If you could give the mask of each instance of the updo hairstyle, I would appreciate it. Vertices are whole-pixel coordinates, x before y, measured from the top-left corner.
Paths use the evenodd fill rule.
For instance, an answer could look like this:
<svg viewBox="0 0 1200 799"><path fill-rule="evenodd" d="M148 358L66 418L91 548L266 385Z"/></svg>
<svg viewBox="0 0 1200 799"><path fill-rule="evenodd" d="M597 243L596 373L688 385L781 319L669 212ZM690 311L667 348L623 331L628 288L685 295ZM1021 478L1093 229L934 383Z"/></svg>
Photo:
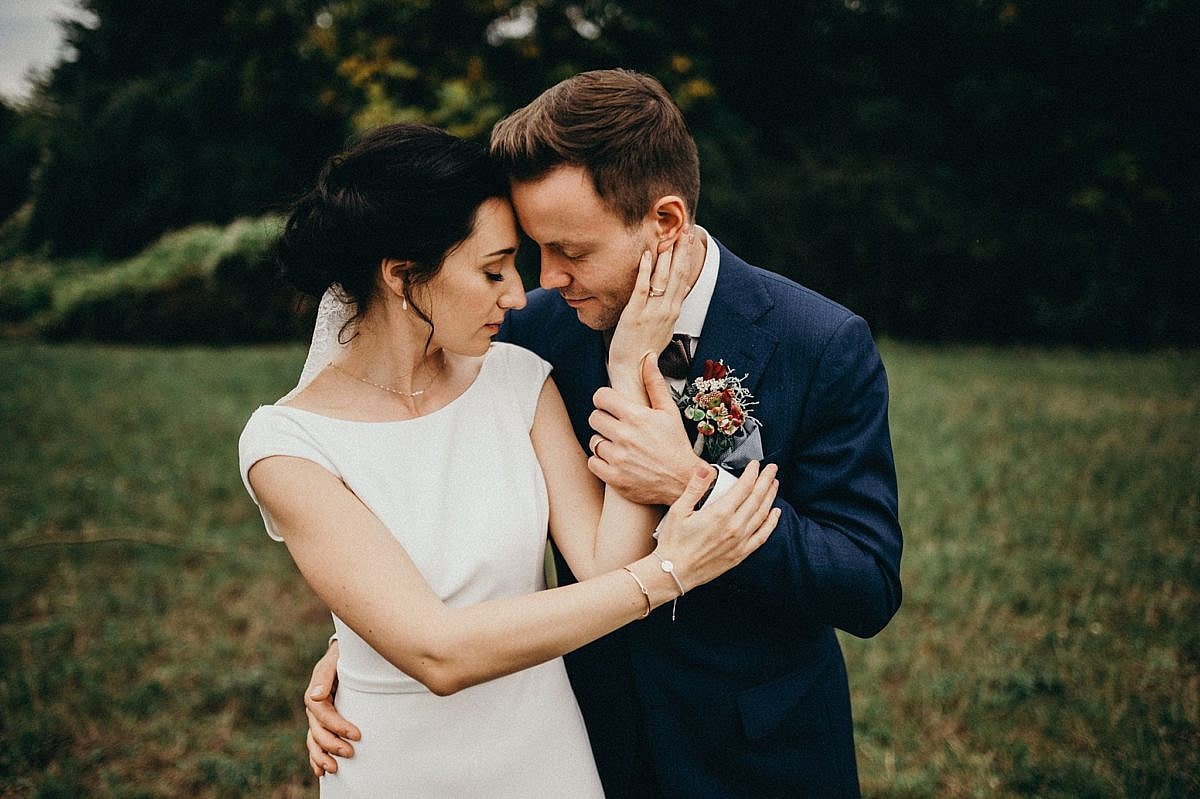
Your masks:
<svg viewBox="0 0 1200 799"><path fill-rule="evenodd" d="M356 303L356 319L364 314L375 296L381 261L388 258L413 262L406 274L404 293L409 305L428 322L424 313L413 301L409 290L436 275L445 257L473 232L478 208L489 198L508 197L508 178L482 145L461 140L436 127L414 124L391 124L374 130L324 164L315 187L293 204L276 251L282 271L298 290L319 298L334 282L341 286L344 299Z"/></svg>

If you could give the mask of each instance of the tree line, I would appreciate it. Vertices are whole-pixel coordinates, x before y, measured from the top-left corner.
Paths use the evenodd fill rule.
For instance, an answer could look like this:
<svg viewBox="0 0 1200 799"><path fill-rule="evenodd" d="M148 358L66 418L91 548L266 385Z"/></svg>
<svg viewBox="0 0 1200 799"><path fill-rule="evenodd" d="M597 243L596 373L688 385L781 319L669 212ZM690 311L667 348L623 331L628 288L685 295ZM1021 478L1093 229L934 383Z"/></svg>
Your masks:
<svg viewBox="0 0 1200 799"><path fill-rule="evenodd" d="M1200 178L1197 155L1200 124L1188 109L1200 93L1199 11L1185 0L1023 2L982 0L767 0L755 3L696 0L685 5L621 1L223 0L183 4L161 0L80 0L89 17L65 23L73 55L43 76L29 102L0 105L0 230L23 249L58 256L86 253L116 258L136 251L168 229L276 210L313 178L320 162L356 132L393 120L421 120L484 141L493 122L559 79L586 69L624 65L660 78L684 110L702 152L700 222L742 255L826 294L864 315L878 333L914 339L1062 343L1102 347L1200 344Z"/></svg>

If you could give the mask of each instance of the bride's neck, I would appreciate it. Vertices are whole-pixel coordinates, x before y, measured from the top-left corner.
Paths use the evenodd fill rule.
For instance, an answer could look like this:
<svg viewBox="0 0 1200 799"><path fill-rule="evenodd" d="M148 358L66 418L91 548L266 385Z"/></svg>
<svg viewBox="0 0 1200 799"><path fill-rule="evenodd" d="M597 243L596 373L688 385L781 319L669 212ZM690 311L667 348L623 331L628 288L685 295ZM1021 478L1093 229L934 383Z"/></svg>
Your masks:
<svg viewBox="0 0 1200 799"><path fill-rule="evenodd" d="M342 357L337 360L340 366L353 369L355 375L371 382L388 386L406 392L428 388L428 383L444 370L445 352L440 347L428 348L429 327L410 313L405 317L397 317L381 308L378 313L370 314L359 320L357 333L346 346Z"/></svg>

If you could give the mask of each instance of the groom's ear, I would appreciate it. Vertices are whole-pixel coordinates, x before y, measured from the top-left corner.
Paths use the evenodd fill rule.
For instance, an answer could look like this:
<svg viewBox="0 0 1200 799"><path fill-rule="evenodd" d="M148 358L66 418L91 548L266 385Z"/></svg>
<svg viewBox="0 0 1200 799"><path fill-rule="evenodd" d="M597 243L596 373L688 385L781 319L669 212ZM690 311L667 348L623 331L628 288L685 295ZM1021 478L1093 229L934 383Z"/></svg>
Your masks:
<svg viewBox="0 0 1200 799"><path fill-rule="evenodd" d="M651 212L656 236L659 242L673 242L688 229L689 222L686 203L678 195L666 195L659 198L652 207Z"/></svg>
<svg viewBox="0 0 1200 799"><path fill-rule="evenodd" d="M407 280L406 272L413 267L414 262L407 260L402 260L391 258L384 258L380 264L380 277L385 289L393 293L398 297L404 297L404 287Z"/></svg>

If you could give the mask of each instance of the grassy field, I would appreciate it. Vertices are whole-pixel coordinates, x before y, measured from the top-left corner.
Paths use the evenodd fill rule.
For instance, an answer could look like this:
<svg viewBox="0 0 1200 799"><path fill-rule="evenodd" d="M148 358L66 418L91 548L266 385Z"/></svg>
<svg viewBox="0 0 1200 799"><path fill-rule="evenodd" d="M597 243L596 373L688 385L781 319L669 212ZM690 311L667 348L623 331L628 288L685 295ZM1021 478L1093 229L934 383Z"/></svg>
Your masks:
<svg viewBox="0 0 1200 799"><path fill-rule="evenodd" d="M870 642L846 638L864 792L878 797L1165 797L1200 794L1200 354L1111 355L885 345L893 392L892 422L906 535L904 608L886 631ZM269 541L236 473L236 439L249 411L290 387L303 356L299 348L145 350L0 342L0 797L314 796L303 754L300 691L329 630L326 614L295 573L284 548Z"/></svg>

